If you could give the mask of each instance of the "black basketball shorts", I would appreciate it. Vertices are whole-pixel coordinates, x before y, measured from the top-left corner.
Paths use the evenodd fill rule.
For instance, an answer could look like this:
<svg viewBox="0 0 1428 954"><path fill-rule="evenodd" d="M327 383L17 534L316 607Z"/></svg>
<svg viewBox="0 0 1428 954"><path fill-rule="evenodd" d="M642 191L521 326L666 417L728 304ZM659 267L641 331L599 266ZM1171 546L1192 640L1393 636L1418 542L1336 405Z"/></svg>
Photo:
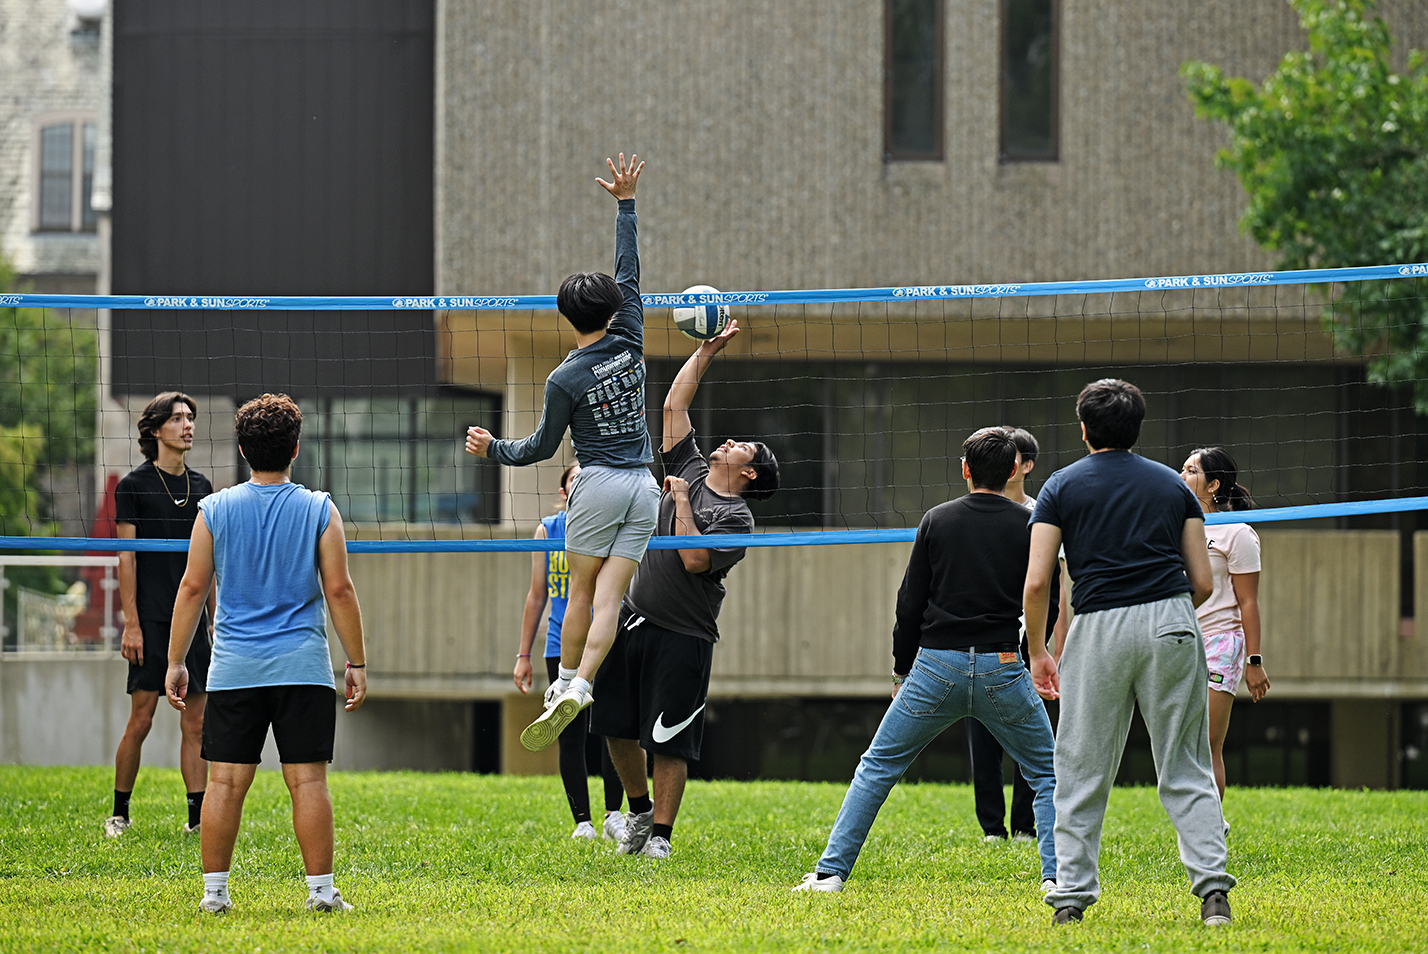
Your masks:
<svg viewBox="0 0 1428 954"><path fill-rule="evenodd" d="M695 762L700 758L705 709L712 664L713 643L701 638L664 629L622 606L616 639L595 680L590 732L602 736L638 740L645 751Z"/></svg>
<svg viewBox="0 0 1428 954"><path fill-rule="evenodd" d="M244 764L259 764L270 724L273 731L281 763L330 762L333 754L338 696L332 687L317 685L283 685L214 691L209 693L202 734L202 756L205 760Z"/></svg>
<svg viewBox="0 0 1428 954"><path fill-rule="evenodd" d="M140 624L144 648L143 665L130 663L126 691L131 694L138 690L164 692L168 665L168 651L171 627L170 621L141 620ZM211 647L207 621L204 615L192 640L185 662L189 677L188 694L197 695L206 693L206 683L211 657Z"/></svg>

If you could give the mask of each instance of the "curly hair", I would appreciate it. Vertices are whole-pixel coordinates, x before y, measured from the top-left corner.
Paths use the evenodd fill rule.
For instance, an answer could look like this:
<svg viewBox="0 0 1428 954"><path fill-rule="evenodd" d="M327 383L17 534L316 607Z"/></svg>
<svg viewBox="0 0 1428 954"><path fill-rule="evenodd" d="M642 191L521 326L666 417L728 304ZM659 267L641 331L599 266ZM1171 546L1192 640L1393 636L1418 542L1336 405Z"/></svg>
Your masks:
<svg viewBox="0 0 1428 954"><path fill-rule="evenodd" d="M273 473L286 471L291 464L300 438L303 415L295 402L285 394L266 393L241 405L235 416L235 429L241 451L253 471Z"/></svg>
<svg viewBox="0 0 1428 954"><path fill-rule="evenodd" d="M176 391L169 391L158 395L146 406L137 423L139 448L147 461L156 461L158 454L158 443L156 432L172 416L174 404L185 403L196 415L198 408L196 402L186 394Z"/></svg>

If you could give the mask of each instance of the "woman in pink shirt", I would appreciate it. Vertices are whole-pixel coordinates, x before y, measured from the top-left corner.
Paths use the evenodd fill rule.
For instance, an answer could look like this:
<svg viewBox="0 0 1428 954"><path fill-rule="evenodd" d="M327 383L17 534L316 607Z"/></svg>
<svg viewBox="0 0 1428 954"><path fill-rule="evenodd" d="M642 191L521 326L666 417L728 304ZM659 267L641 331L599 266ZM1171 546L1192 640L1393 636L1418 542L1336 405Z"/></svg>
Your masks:
<svg viewBox="0 0 1428 954"><path fill-rule="evenodd" d="M1214 583L1212 597L1197 608L1197 618L1203 635L1209 672L1209 733L1215 778L1222 802L1225 788L1223 749L1235 694L1242 674L1252 700L1259 702L1271 686L1260 653L1261 628L1258 595L1260 568L1260 540L1251 526L1245 523L1222 523L1205 526ZM1221 447L1195 449L1184 463L1180 474L1206 513L1252 509L1256 505L1247 490L1237 483L1238 469L1234 459Z"/></svg>

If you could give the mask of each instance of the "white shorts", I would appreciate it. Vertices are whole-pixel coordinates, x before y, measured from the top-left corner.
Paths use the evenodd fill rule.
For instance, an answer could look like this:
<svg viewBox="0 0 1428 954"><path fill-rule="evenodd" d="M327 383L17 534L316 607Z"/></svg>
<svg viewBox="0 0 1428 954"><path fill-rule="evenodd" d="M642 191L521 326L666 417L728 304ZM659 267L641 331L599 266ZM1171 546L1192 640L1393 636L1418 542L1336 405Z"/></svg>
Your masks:
<svg viewBox="0 0 1428 954"><path fill-rule="evenodd" d="M1204 642L1208 668L1210 689L1235 694L1244 672L1245 659L1244 655L1245 641L1244 633L1240 631L1204 635Z"/></svg>
<svg viewBox="0 0 1428 954"><path fill-rule="evenodd" d="M646 467L624 468L594 465L581 469L575 477L569 491L565 544L567 552L596 557L620 556L639 563L656 528L661 487Z"/></svg>

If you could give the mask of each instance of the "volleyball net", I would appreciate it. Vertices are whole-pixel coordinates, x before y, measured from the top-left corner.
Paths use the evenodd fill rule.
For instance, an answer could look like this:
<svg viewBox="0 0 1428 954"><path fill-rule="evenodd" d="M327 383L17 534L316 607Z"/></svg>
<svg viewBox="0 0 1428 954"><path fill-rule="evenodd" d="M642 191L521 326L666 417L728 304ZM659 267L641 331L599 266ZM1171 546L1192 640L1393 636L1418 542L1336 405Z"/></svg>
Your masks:
<svg viewBox="0 0 1428 954"><path fill-rule="evenodd" d="M705 453L726 437L765 441L779 458L783 487L771 500L752 503L759 532L720 542L764 547L909 540L926 509L967 491L960 474L960 443L979 426L1008 424L1028 429L1041 447L1026 489L1034 495L1046 476L1084 454L1073 402L1087 381L1121 377L1142 388L1149 408L1136 451L1175 468L1198 446L1226 446L1262 509L1232 517L1244 521L1337 520L1339 525L1401 526L1399 515L1428 508L1428 479L1419 466L1428 432L1416 407L1428 407L1419 350L1428 309L1428 265L1392 265L1367 268L1181 276L1100 281L720 293L742 330L707 372L689 413ZM349 298L0 295L0 550L184 550L187 541L116 540L112 496L117 479L142 462L135 427L141 410L158 392L181 391L198 405L195 446L187 461L220 488L248 477L231 428L234 409L264 391L289 393L305 413L295 481L331 493L347 524L353 552L541 550L559 545L530 538L538 519L556 508L559 473L573 458L568 446L547 465L510 469L463 453L465 428L479 424L501 437L525 437L538 423L545 378L574 344L552 296L436 296ZM694 296L645 294L646 417L658 448L662 405L674 375L697 344L675 330L669 310Z"/></svg>

